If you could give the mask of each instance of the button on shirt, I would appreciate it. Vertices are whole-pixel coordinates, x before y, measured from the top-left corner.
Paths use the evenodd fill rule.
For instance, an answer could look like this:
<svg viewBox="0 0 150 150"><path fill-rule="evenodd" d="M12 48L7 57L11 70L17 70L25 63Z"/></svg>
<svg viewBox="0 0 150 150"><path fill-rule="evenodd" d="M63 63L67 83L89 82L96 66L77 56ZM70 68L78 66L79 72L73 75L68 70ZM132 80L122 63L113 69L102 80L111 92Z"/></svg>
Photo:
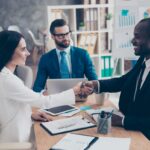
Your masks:
<svg viewBox="0 0 150 150"><path fill-rule="evenodd" d="M66 58L68 67L70 74L72 73L71 66L71 60L70 49L70 45L69 47L63 50L63 51L67 52L66 53L65 57L66 55ZM56 49L56 51L58 58L59 63L60 65L61 57L60 53L62 50Z"/></svg>

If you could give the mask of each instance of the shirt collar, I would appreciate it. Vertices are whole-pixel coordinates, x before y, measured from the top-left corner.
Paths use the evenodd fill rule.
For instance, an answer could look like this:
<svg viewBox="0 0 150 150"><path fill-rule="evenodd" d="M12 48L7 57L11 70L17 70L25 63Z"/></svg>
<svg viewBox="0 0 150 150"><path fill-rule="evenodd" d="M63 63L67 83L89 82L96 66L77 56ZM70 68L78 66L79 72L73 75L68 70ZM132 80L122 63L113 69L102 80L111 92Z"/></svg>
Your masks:
<svg viewBox="0 0 150 150"><path fill-rule="evenodd" d="M63 51L64 51L68 54L70 54L70 46L65 49ZM60 50L56 48L57 55L60 55L60 53L62 50Z"/></svg>
<svg viewBox="0 0 150 150"><path fill-rule="evenodd" d="M3 73L10 74L14 74L6 67L5 67L0 71Z"/></svg>
<svg viewBox="0 0 150 150"><path fill-rule="evenodd" d="M146 60L145 61L146 69L147 67L150 71L150 59Z"/></svg>

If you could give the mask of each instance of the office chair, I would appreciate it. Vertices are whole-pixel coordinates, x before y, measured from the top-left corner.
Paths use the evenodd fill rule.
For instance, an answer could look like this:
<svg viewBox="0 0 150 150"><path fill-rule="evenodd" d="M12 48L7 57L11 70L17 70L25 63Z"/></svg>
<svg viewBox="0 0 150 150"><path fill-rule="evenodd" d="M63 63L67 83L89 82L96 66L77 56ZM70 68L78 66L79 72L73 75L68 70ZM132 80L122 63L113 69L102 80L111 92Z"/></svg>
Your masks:
<svg viewBox="0 0 150 150"><path fill-rule="evenodd" d="M0 32L3 31L3 27L1 25L0 28Z"/></svg>
<svg viewBox="0 0 150 150"><path fill-rule="evenodd" d="M28 32L30 36L33 41L34 45L38 47L44 47L44 45L43 41L39 40L41 39L36 39L32 31L28 29Z"/></svg>
<svg viewBox="0 0 150 150"><path fill-rule="evenodd" d="M28 142L13 142L9 143L0 143L0 150L32 150L32 143Z"/></svg>
<svg viewBox="0 0 150 150"><path fill-rule="evenodd" d="M33 64L37 64L40 56L44 53L45 53L44 44L44 42L42 40L35 38L35 36L32 31L28 29L28 32L32 40L34 45L32 49L32 54Z"/></svg>
<svg viewBox="0 0 150 150"><path fill-rule="evenodd" d="M33 74L32 69L28 66L17 66L16 71L15 69L15 74L22 80L27 87L31 88L32 87L33 79Z"/></svg>
<svg viewBox="0 0 150 150"><path fill-rule="evenodd" d="M8 28L9 31L16 31L20 33L21 33L21 32L20 28L16 25L10 25Z"/></svg>

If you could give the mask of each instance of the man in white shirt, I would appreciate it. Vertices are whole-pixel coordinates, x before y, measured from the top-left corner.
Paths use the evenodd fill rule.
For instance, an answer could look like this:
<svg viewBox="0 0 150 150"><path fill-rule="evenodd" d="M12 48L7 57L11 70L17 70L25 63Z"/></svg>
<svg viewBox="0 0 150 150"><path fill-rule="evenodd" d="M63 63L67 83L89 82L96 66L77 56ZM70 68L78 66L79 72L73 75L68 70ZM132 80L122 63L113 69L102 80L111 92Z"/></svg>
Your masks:
<svg viewBox="0 0 150 150"><path fill-rule="evenodd" d="M89 80L96 80L98 79L96 73L95 68L93 64L89 54L88 55L88 51L78 47L72 46L71 45L71 32L69 28L69 27L64 19L56 19L51 23L50 30L51 36L55 43L56 47L56 48L51 50L47 53L42 56L39 63L38 68L36 79L34 83L33 90L37 92L41 92L44 88L46 83L47 78L53 79L62 78L62 79L67 78L83 78L85 77Z"/></svg>

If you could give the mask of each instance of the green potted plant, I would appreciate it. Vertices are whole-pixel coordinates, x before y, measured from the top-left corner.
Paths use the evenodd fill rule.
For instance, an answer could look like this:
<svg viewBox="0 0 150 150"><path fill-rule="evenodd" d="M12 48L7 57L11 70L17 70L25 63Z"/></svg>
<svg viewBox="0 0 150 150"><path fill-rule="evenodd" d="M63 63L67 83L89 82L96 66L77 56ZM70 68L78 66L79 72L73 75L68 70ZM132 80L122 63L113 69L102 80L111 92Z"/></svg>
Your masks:
<svg viewBox="0 0 150 150"><path fill-rule="evenodd" d="M79 25L79 30L81 31L85 31L85 26L84 22L80 22Z"/></svg>
<svg viewBox="0 0 150 150"><path fill-rule="evenodd" d="M111 28L112 26L112 20L111 22L112 18L112 14L110 13L108 13L105 18L106 20L106 24L107 28Z"/></svg>
<svg viewBox="0 0 150 150"><path fill-rule="evenodd" d="M106 16L106 20L111 20L112 18L112 14L110 13L109 12Z"/></svg>

